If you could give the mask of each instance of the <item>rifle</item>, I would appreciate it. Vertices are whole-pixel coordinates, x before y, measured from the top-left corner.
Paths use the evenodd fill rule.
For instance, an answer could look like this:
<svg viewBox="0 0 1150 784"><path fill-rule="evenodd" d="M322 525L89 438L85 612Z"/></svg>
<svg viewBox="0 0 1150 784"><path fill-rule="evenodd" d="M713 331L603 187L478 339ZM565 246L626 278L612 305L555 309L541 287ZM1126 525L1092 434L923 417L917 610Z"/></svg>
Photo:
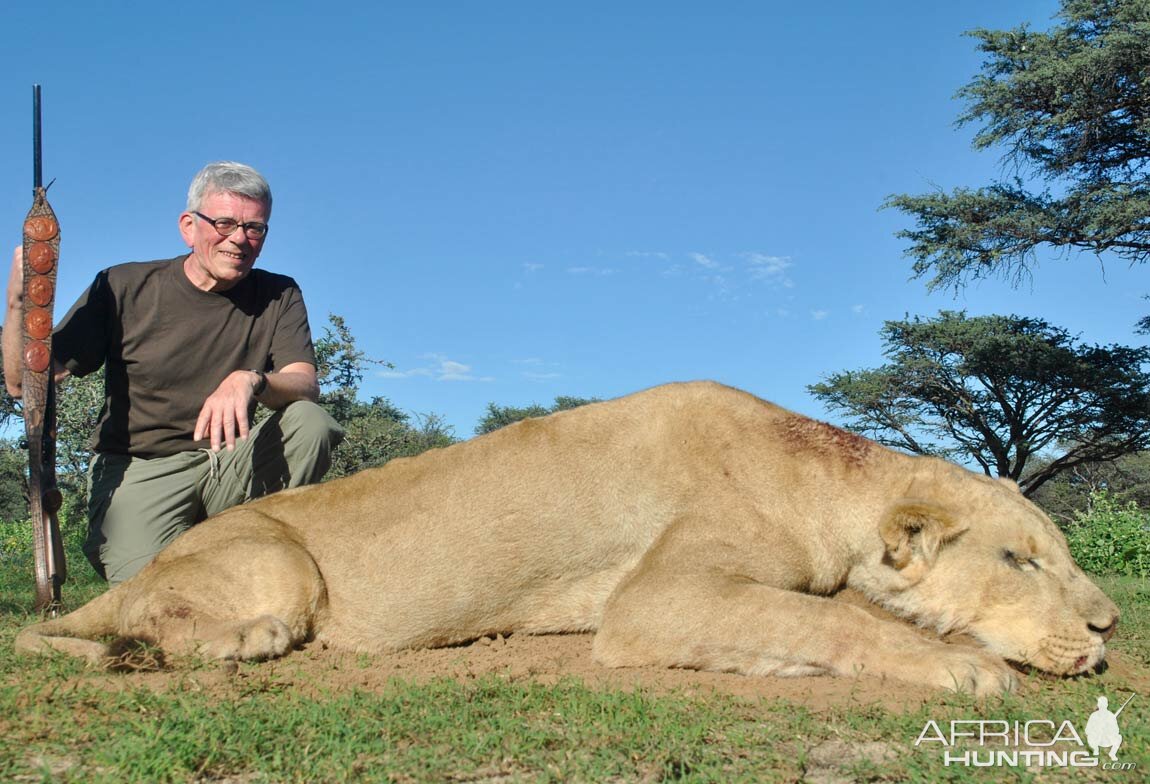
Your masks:
<svg viewBox="0 0 1150 784"><path fill-rule="evenodd" d="M61 606L61 587L66 579L66 568L57 515L62 499L56 484L56 416L51 347L54 303L60 240L59 224L46 196L47 188L42 185L40 85L33 85L33 139L34 197L32 207L23 223L23 410L29 454L29 500L35 554L36 610L55 615Z"/></svg>

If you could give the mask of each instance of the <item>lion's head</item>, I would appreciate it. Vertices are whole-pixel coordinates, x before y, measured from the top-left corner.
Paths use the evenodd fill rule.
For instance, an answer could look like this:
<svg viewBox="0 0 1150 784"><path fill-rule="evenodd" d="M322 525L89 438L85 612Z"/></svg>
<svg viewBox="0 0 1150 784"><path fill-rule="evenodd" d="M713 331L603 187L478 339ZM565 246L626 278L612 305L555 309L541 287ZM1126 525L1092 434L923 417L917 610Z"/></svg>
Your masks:
<svg viewBox="0 0 1150 784"><path fill-rule="evenodd" d="M1058 527L1009 482L993 480L948 466L943 488L914 486L915 495L928 500L904 500L892 505L879 526L885 552L880 563L871 563L860 577L859 586L870 598L897 613L941 632L966 632L1002 658L1065 677L1094 669L1104 658L1105 644L1118 622L1119 610L1076 564ZM963 473L959 482L953 472Z"/></svg>

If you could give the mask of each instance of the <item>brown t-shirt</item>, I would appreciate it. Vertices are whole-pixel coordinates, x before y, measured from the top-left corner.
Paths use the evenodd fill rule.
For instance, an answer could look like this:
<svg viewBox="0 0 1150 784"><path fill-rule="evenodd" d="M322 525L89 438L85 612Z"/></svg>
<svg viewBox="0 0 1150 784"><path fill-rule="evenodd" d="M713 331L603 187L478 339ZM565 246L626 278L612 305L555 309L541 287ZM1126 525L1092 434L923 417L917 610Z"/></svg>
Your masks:
<svg viewBox="0 0 1150 784"><path fill-rule="evenodd" d="M184 255L175 259L123 264L103 270L62 320L53 337L53 356L77 377L105 368L105 402L92 444L97 451L151 458L209 446L208 440L192 441L194 426L203 403L229 373L239 369L278 370L295 361L316 364L306 311L298 286L291 278L257 269L227 292L205 292L196 288L183 273Z"/></svg>

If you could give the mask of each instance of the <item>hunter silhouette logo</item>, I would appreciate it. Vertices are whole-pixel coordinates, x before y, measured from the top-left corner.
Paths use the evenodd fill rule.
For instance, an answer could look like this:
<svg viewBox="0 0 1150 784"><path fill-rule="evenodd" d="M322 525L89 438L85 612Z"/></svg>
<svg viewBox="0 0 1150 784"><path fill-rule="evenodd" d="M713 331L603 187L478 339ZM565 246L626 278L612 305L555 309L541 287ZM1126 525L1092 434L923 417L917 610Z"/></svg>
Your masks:
<svg viewBox="0 0 1150 784"><path fill-rule="evenodd" d="M1110 712L1107 696L1097 697L1097 708L1088 718L1084 726L1069 720L1032 719L1026 720L952 720L948 722L928 721L914 743L914 747L937 748L942 752L944 765L979 767L1095 767L1110 771L1124 771L1137 769L1137 763L1118 761L1118 752L1123 743L1118 718L1137 694L1131 694L1117 711ZM1101 749L1107 749L1106 755L1099 754Z"/></svg>
<svg viewBox="0 0 1150 784"><path fill-rule="evenodd" d="M1132 694L1117 711L1112 713L1108 709L1108 698L1100 695L1097 700L1097 710L1092 713L1087 722L1085 730L1086 739L1095 757L1099 757L1099 747L1109 747L1109 756L1111 760L1117 761L1117 753L1122 743L1122 739L1118 722L1118 717L1136 694Z"/></svg>

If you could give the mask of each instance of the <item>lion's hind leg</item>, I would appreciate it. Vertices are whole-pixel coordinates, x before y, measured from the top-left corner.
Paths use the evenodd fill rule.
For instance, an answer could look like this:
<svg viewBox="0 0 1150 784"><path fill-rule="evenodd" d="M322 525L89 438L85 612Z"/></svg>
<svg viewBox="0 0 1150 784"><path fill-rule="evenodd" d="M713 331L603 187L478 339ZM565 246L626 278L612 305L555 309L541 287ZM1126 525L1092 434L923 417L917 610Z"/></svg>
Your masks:
<svg viewBox="0 0 1150 784"><path fill-rule="evenodd" d="M210 659L257 661L283 656L306 637L293 632L281 618L274 615L264 615L256 618L233 622L218 622L210 631L201 635L203 642L198 641L197 653Z"/></svg>
<svg viewBox="0 0 1150 784"><path fill-rule="evenodd" d="M325 600L324 582L313 559L282 523L249 510L240 510L216 521L207 547L195 539L208 539L195 528L178 541L132 581L136 588L123 604L121 633L125 636L148 641L173 654L194 654L222 660L261 660L278 657L310 638Z"/></svg>
<svg viewBox="0 0 1150 784"><path fill-rule="evenodd" d="M18 633L13 645L18 652L28 654L47 654L54 651L85 659L94 664L103 662L110 654L110 647L100 639L116 634L118 630L117 621L122 595L116 588L99 596L76 610L61 617L29 626Z"/></svg>

